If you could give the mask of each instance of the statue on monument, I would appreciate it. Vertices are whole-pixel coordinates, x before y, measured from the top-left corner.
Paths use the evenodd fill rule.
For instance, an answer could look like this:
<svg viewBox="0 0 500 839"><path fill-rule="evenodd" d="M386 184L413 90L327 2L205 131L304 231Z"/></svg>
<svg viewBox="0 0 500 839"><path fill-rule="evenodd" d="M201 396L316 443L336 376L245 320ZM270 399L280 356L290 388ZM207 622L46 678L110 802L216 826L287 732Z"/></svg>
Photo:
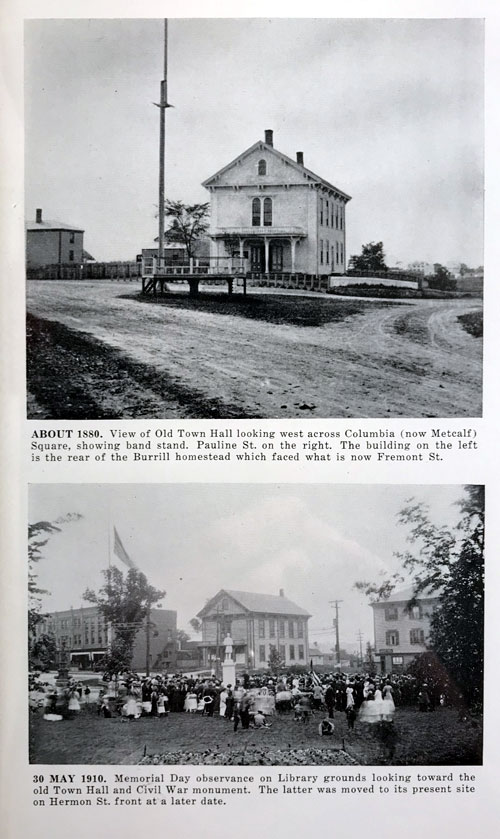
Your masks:
<svg viewBox="0 0 500 839"><path fill-rule="evenodd" d="M223 641L225 649L225 662L232 662L233 658L232 656L233 648L233 641L228 631Z"/></svg>

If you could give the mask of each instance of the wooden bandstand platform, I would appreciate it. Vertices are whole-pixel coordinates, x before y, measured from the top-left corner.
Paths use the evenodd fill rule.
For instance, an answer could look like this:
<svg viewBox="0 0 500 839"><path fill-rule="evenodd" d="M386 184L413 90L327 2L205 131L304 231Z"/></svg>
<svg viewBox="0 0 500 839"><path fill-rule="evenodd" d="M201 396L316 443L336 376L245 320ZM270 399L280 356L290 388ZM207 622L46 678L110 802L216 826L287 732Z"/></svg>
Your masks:
<svg viewBox="0 0 500 839"><path fill-rule="evenodd" d="M181 285L189 284L189 296L194 297L198 296L200 292L199 287L201 283L208 285L220 285L222 282L227 284L228 295L232 295L234 290L235 281L241 278L243 294L246 295L247 289L246 276L237 274L231 275L224 273L219 274L213 273L180 273L176 272L168 273L164 273L142 277L142 294L156 296L165 294L169 292L169 288L172 284Z"/></svg>

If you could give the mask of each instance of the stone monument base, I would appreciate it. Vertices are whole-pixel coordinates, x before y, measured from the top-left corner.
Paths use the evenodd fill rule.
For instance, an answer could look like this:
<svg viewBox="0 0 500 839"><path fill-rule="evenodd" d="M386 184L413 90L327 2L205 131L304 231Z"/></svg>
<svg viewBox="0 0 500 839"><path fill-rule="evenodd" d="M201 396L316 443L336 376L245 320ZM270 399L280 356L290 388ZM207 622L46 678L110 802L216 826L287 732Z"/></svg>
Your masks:
<svg viewBox="0 0 500 839"><path fill-rule="evenodd" d="M236 667L235 663L231 661L232 662L223 662L222 667L223 674L222 681L224 686L231 685L234 689L236 681Z"/></svg>

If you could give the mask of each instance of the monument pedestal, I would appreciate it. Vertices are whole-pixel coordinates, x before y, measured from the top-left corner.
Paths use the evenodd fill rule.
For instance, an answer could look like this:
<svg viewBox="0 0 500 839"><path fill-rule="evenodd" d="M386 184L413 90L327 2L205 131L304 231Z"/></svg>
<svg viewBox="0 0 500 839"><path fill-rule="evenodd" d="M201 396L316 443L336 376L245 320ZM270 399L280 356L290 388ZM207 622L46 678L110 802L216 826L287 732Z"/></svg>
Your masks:
<svg viewBox="0 0 500 839"><path fill-rule="evenodd" d="M231 685L234 689L236 681L236 664L232 661L224 661L222 665L222 669L223 673L222 680L224 687Z"/></svg>

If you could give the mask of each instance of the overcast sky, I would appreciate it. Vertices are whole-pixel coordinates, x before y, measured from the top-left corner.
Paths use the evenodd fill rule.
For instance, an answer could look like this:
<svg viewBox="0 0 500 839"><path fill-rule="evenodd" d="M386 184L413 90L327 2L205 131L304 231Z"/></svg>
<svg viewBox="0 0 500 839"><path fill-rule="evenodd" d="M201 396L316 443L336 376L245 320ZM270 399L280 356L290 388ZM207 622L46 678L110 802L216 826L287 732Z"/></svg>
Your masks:
<svg viewBox="0 0 500 839"><path fill-rule="evenodd" d="M359 253L363 242L383 240L390 263L424 260L432 262L463 261L474 267L482 263L483 141L483 23L478 20L356 20L176 19L169 23L169 100L176 107L167 111L167 197L192 202L209 200L200 183L262 137L266 128L274 129L275 147L292 157L298 149L304 151L305 165L352 196L347 213L347 254ZM26 22L26 214L31 219L39 206L46 215L85 228L85 246L97 260L132 258L156 236L159 113L152 103L158 101L163 62L163 22L158 20L32 20Z"/></svg>
<svg viewBox="0 0 500 839"><path fill-rule="evenodd" d="M464 495L460 486L309 485L171 484L143 485L32 485L31 489L29 522L52 521L68 513L81 513L83 519L62 525L62 531L51 536L38 566L40 586L52 593L43 599L43 610L51 611L89 605L81 599L85 588L99 588L108 559L126 573L127 569L113 553L112 530L115 525L126 551L154 586L167 591L162 606L178 611L178 627L190 630L188 622L220 588L275 594L283 587L286 596L311 613L311 637L328 650L334 643L330 599L342 600L340 615L341 644L353 650L359 628L364 634L364 641L373 640L372 611L365 596L352 589L357 580L376 581L380 573L401 569L393 553L406 548L407 529L397 523L397 514L410 496L428 503L436 523L453 523L460 517L455 501Z"/></svg>

